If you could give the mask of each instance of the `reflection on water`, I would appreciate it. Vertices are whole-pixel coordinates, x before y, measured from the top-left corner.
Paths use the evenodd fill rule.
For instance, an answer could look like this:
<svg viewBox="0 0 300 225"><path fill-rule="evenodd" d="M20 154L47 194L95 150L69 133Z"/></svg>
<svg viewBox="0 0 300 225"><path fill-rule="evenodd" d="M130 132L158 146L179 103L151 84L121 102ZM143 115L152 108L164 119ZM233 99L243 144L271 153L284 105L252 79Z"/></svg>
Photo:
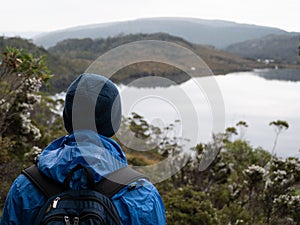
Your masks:
<svg viewBox="0 0 300 225"><path fill-rule="evenodd" d="M265 69L261 70L255 70L254 73L255 74L268 80L276 80L289 81L293 81L295 82L300 81L300 70L292 69Z"/></svg>
<svg viewBox="0 0 300 225"><path fill-rule="evenodd" d="M275 135L273 128L268 125L271 121L280 119L288 122L290 126L288 130L281 133L279 139L276 149L277 154L283 156L299 156L300 142L299 136L300 128L300 82L291 82L283 80L273 80L262 78L260 74L266 74L270 77L271 71L255 71L253 72L235 73L225 76L216 78L219 84L223 94L225 103L227 123L230 126L234 125L237 121L242 120L246 121L250 125L246 133L245 138L249 140L253 146L261 146L267 150L271 150ZM286 75L288 71L284 70L276 70L277 77L282 77ZM300 71L294 71L298 75Z"/></svg>
<svg viewBox="0 0 300 225"><path fill-rule="evenodd" d="M246 121L249 125L243 137L247 140L255 147L260 146L267 150L271 151L275 135L273 128L269 126L269 122L276 120L286 120L290 126L288 130L280 134L276 149L276 153L281 156L299 156L300 142L299 134L300 132L300 81L300 71L292 70L256 70L252 72L231 73L224 76L216 76L215 78L221 91L225 105L225 119L226 126L233 126L241 120ZM178 86L150 88L143 88L120 86L121 94L126 92L126 98L131 99L143 92L144 96L151 96L135 102L132 106L130 110L144 116L148 122L159 121L161 125L168 125L176 120L180 120L187 125L177 132L185 138L195 135L196 131L200 142L207 142L211 137L213 122L215 118L212 117L211 106L209 100L204 92L195 87L193 80L190 80ZM184 99L177 99L175 103L170 101L171 96L175 96L179 91L188 95L189 102ZM189 115L191 107L197 112L197 119L186 117L182 120L182 113ZM204 82L206 78L194 78L200 83ZM161 95L165 96L164 98L156 97ZM181 111L176 109L180 105ZM296 82L288 82L292 80Z"/></svg>

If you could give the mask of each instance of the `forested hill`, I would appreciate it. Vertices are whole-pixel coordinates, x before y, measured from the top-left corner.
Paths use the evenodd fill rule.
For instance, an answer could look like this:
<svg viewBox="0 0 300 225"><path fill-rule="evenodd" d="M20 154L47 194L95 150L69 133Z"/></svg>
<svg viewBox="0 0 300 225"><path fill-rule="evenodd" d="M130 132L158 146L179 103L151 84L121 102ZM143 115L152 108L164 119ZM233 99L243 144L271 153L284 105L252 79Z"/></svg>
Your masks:
<svg viewBox="0 0 300 225"><path fill-rule="evenodd" d="M298 48L300 41L299 34L291 34L287 35L269 35L262 38L250 40L239 43L234 44L227 47L226 50L234 54L238 55L242 57L256 59L260 58L261 59L272 59L278 62L283 63L296 64L300 65L300 58L298 54Z"/></svg>
<svg viewBox="0 0 300 225"><path fill-rule="evenodd" d="M205 61L215 74L225 74L229 72L249 70L264 66L252 60L247 60L224 51L216 49L214 47L192 44L181 38L162 33L154 34L121 35L104 39L73 39L62 41L55 46L46 50L44 48L38 47L29 41L18 38L0 38L1 51L7 45L25 49L34 54L41 55L45 55L48 66L55 76L52 80L52 91L55 92L65 90L67 86L78 74L83 73L90 64L101 55L109 50L126 43L141 40L161 40L176 43L191 50L198 55ZM182 72L175 68L164 64L156 63L154 67L152 62L147 63L141 63L137 65L128 66L122 70L114 81L118 82L146 75L155 75L169 77L171 76L180 83L188 78Z"/></svg>
<svg viewBox="0 0 300 225"><path fill-rule="evenodd" d="M71 39L63 41L48 50L51 54L67 59L73 62L73 65L77 67L76 70L80 70L82 68L87 68L90 63L91 63L98 57L109 50L123 44L141 40L161 40L175 43L189 49L201 57L205 61L215 74L225 74L229 72L249 70L263 66L262 64L259 64L252 60L247 60L221 50L213 48L215 47L192 44L181 38L162 33L157 33L155 34L142 34L120 35L115 37L103 39L96 39L94 40L89 38L81 39ZM130 66L122 71L122 75L121 80L123 80L127 77L138 77L144 75L163 75L167 77L176 75L179 80L185 79L181 77L181 72L176 69L166 65L161 65L163 64L153 66L153 63L141 63L137 65ZM116 78L115 82L120 82L120 79ZM156 70L152 71L154 67Z"/></svg>

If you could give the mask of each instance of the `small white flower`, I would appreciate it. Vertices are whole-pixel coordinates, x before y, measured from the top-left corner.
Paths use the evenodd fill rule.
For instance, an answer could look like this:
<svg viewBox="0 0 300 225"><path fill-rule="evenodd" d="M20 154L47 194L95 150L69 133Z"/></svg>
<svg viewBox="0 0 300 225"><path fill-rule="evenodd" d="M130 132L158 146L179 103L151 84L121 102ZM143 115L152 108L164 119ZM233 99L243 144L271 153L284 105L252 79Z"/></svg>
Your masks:
<svg viewBox="0 0 300 225"><path fill-rule="evenodd" d="M249 166L246 170L245 168L244 172L245 173L249 176L253 175L254 174L261 174L261 175L265 174L266 170L263 168L257 165L253 165Z"/></svg>
<svg viewBox="0 0 300 225"><path fill-rule="evenodd" d="M36 126L32 125L29 127L31 128L31 132L32 132L34 136L34 140L36 141L40 139L42 135L41 135L40 131Z"/></svg>
<svg viewBox="0 0 300 225"><path fill-rule="evenodd" d="M30 104L40 103L41 99L41 95L34 94L30 93L27 93L27 99Z"/></svg>

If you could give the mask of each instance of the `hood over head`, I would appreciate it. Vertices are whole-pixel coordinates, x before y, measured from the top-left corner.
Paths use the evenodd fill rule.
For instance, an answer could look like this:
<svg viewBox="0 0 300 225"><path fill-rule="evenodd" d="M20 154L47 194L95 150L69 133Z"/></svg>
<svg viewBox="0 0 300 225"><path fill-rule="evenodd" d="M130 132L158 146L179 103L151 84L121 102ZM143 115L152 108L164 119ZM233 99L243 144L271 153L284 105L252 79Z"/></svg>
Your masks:
<svg viewBox="0 0 300 225"><path fill-rule="evenodd" d="M63 114L64 125L67 131L71 133L76 130L92 130L104 136L109 137L113 136L119 128L121 120L121 104L119 92L115 84L105 77L94 74L82 74L74 81L72 83L67 90Z"/></svg>
<svg viewBox="0 0 300 225"><path fill-rule="evenodd" d="M66 178L77 165L81 165L91 170L94 176L95 182L99 182L102 178L104 176L114 171L127 166L127 161L125 155L118 144L113 139L100 135L93 131L87 130L78 130L80 131L75 131L71 134L55 140L46 147L38 158L38 167L43 174L61 183L63 183ZM70 188L74 189L87 188L86 183L86 177L83 170L78 170L73 176L70 184Z"/></svg>

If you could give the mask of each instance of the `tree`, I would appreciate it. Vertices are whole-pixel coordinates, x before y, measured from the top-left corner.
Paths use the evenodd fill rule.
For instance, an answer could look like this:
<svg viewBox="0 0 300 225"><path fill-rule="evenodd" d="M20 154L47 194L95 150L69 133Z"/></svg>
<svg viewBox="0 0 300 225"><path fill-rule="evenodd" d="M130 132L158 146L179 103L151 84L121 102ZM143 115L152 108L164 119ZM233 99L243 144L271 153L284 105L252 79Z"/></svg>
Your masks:
<svg viewBox="0 0 300 225"><path fill-rule="evenodd" d="M46 65L44 57L36 57L19 49L7 47L5 52L2 53L0 60L0 172L1 170L0 178L1 182L0 195L0 207L2 208L7 192L14 178L18 175L23 163L24 153L34 150L39 150L35 146L41 137L41 131L32 119L31 114L34 106L38 104L41 99L39 92L40 86L52 77Z"/></svg>
<svg viewBox="0 0 300 225"><path fill-rule="evenodd" d="M237 129L234 127L227 127L225 131L226 140L230 142L231 140L232 142L233 136L234 135L238 135Z"/></svg>
<svg viewBox="0 0 300 225"><path fill-rule="evenodd" d="M241 140L244 136L246 131L246 129L248 126L248 124L244 121L240 121L235 125L239 128L240 138Z"/></svg>
<svg viewBox="0 0 300 225"><path fill-rule="evenodd" d="M185 224L196 225L217 224L221 224L217 216L216 217L217 211L213 206L209 199L209 196L205 193L193 190L193 186L185 186L187 187L176 189L170 191L165 195L163 197L166 203L167 213L166 211L167 223L177 225Z"/></svg>
<svg viewBox="0 0 300 225"><path fill-rule="evenodd" d="M40 130L38 128L30 118L34 105L41 101L41 97L39 94L39 90L43 83L47 82L52 77L46 65L44 57L40 57L36 58L31 54L15 48L7 47L5 52L2 55L0 69L0 138L8 138L15 143L15 148L17 145L19 150L22 149L22 153L26 152L32 143L39 140L41 136Z"/></svg>
<svg viewBox="0 0 300 225"><path fill-rule="evenodd" d="M277 221L280 219L287 219L289 215L293 215L298 214L297 208L289 207L287 208L285 207L286 201L283 200L295 195L295 185L299 184L300 178L300 164L299 159L291 157L284 160L279 158L275 156L272 159L269 166L266 170L264 177L264 190L262 195L264 204L263 208L265 212L266 224L272 224L272 221ZM299 224L299 220L294 223L290 224ZM294 204L299 205L298 201L293 203ZM283 218L279 218L283 215L286 217ZM285 222L281 224L286 224ZM294 217L297 218L298 216Z"/></svg>
<svg viewBox="0 0 300 225"><path fill-rule="evenodd" d="M289 128L289 124L285 121L281 120L276 120L278 121L273 121L269 123L270 126L274 126L275 130L275 135L276 133L274 143L272 150L272 156L274 155L279 135L283 130L283 129L287 129Z"/></svg>

